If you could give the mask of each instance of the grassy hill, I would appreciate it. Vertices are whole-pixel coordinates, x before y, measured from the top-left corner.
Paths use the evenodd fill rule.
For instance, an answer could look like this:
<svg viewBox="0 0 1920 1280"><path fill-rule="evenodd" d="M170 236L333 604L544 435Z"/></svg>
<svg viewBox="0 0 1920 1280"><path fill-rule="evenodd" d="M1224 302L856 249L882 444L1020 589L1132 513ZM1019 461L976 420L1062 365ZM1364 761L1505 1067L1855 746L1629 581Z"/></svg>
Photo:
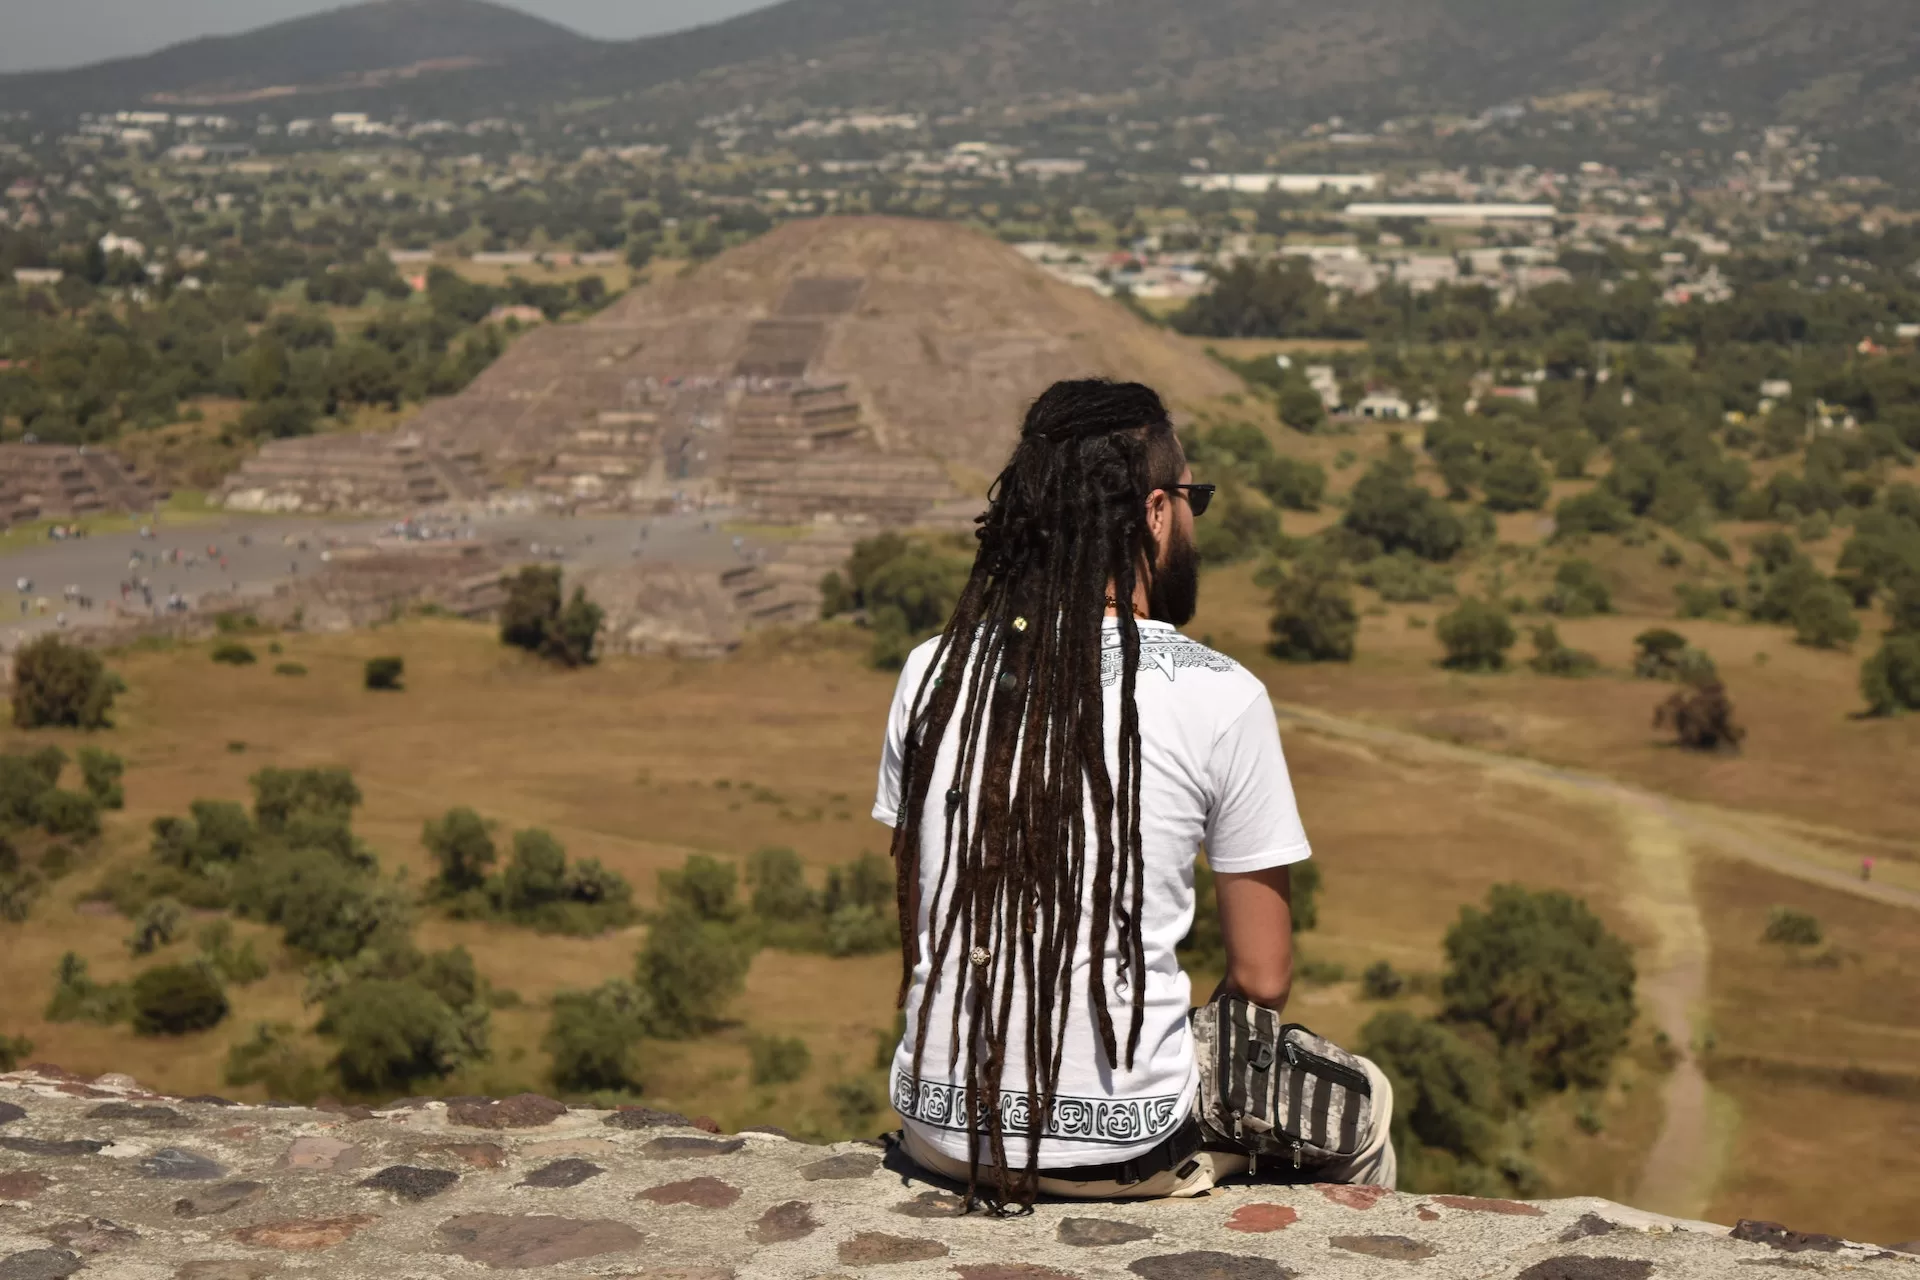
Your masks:
<svg viewBox="0 0 1920 1280"><path fill-rule="evenodd" d="M477 59L501 65L387 86L386 101L434 111L493 111L506 101L528 104L595 97L610 115L700 113L745 102L907 106L927 110L1065 101L1078 94L1115 95L1136 109L1222 110L1242 119L1284 119L1363 108L1473 110L1518 97L1592 88L1673 92L1691 105L1805 120L1835 131L1900 126L1920 114L1919 31L1901 0L1859 0L1840 8L1808 0L1631 0L1612 6L1496 0L1360 0L1333 7L1296 0L1200 0L1176 6L1129 0L791 0L720 23L651 39L596 44L481 0L384 0L224 40L198 41L151 56L78 71L0 79L0 105L17 106L295 85L331 90L349 73L443 59Z"/></svg>

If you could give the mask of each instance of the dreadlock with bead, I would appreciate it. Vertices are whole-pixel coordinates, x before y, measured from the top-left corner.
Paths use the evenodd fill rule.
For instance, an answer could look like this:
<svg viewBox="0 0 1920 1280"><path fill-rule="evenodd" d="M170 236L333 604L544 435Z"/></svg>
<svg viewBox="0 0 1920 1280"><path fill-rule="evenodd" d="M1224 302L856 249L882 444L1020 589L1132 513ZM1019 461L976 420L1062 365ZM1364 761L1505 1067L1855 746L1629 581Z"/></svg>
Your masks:
<svg viewBox="0 0 1920 1280"><path fill-rule="evenodd" d="M1134 692L1141 640L1131 604L1144 576L1150 616L1179 625L1192 616L1196 565L1191 542L1157 549L1148 521L1149 496L1179 483L1185 463L1167 411L1158 394L1140 384L1089 380L1057 383L1031 405L1013 456L991 489L972 572L916 694L901 772L905 804L893 838L903 947L902 1005L922 957L918 924L923 826L942 823L944 838L929 926L932 983L953 983L950 1071L963 1066L970 1139L969 1196L979 1194L982 1136L999 1184L985 1195L994 1205L1031 1204L1038 1175L1039 1141L1055 1103L1068 1020L1083 997L1109 1064L1131 1070L1141 1036L1146 985L1142 919L1141 740ZM1108 768L1102 676L1103 618L1116 603L1120 682L1117 775ZM959 725L955 773L929 808L941 746L956 715ZM1003 1095L1028 1117L1025 1157L1009 1164ZM1115 952L1132 1008L1115 1013L1108 996L1108 950ZM918 1081L935 1001L925 998L914 1031L913 1077ZM1004 1080L1009 1035L1017 1027L1023 1036L1024 1079ZM1088 928L1089 980L1083 993L1073 990L1083 917ZM1013 1017L1016 994L1024 1000L1024 1018Z"/></svg>

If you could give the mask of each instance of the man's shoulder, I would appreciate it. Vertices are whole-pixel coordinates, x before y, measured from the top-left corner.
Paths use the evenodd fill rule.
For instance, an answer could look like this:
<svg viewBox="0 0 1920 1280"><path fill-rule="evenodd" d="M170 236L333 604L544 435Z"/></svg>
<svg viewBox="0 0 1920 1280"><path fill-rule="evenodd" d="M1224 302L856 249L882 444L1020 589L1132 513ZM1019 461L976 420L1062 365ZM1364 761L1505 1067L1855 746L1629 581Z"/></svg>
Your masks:
<svg viewBox="0 0 1920 1280"><path fill-rule="evenodd" d="M1242 701L1265 689L1260 680L1237 661L1211 647L1172 628L1161 626L1143 626L1140 630L1140 652L1137 688L1161 678L1180 692L1203 693L1211 697ZM1123 661L1120 638L1117 632L1108 634L1102 653L1102 684L1112 685L1119 679Z"/></svg>

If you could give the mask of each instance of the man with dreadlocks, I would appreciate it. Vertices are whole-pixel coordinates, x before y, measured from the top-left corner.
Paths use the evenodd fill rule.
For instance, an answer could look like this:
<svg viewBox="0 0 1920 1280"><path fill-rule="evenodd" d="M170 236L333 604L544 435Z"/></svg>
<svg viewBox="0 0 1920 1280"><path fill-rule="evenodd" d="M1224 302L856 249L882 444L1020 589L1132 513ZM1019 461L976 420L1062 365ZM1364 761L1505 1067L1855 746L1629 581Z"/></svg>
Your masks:
<svg viewBox="0 0 1920 1280"><path fill-rule="evenodd" d="M1223 989L1274 1011L1285 1005L1293 976L1288 866L1309 856L1267 691L1253 674L1176 631L1196 610L1198 576L1192 519L1204 512L1214 488L1195 483L1161 398L1142 385L1093 380L1057 383L1033 404L980 523L977 559L945 632L913 651L900 677L886 738L874 816L892 826L902 927L905 1033L892 1066L892 1092L909 1158L999 1207L1031 1203L1037 1193L1094 1198L1196 1195L1249 1165L1244 1153L1204 1149L1188 984L1174 953L1193 922L1195 853L1204 841L1215 880L1229 965ZM1312 1181L1394 1182L1386 1078L1368 1063L1376 1122L1350 1163L1311 1168Z"/></svg>

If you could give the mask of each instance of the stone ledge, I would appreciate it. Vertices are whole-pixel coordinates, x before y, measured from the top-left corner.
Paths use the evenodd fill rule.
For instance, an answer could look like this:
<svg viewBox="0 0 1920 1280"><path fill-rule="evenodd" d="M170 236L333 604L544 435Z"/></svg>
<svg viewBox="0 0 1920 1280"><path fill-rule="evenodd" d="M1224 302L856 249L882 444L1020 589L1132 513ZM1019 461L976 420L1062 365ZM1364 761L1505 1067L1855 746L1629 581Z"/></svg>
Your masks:
<svg viewBox="0 0 1920 1280"><path fill-rule="evenodd" d="M452 1280L506 1270L544 1278L615 1277L654 1280L805 1280L835 1276L957 1277L961 1280L1282 1280L1286 1277L1495 1277L1508 1280L1687 1280L1744 1275L1752 1265L1920 1280L1920 1258L1757 1223L1734 1229L1662 1218L1596 1199L1526 1202L1396 1194L1376 1188L1238 1184L1195 1200L1128 1204L1046 1203L1021 1218L963 1214L950 1186L923 1178L873 1141L816 1148L764 1130L728 1136L666 1112L570 1110L545 1098L406 1100L388 1107L327 1110L160 1097L122 1075L85 1080L47 1067L0 1075L0 1280Z"/></svg>

